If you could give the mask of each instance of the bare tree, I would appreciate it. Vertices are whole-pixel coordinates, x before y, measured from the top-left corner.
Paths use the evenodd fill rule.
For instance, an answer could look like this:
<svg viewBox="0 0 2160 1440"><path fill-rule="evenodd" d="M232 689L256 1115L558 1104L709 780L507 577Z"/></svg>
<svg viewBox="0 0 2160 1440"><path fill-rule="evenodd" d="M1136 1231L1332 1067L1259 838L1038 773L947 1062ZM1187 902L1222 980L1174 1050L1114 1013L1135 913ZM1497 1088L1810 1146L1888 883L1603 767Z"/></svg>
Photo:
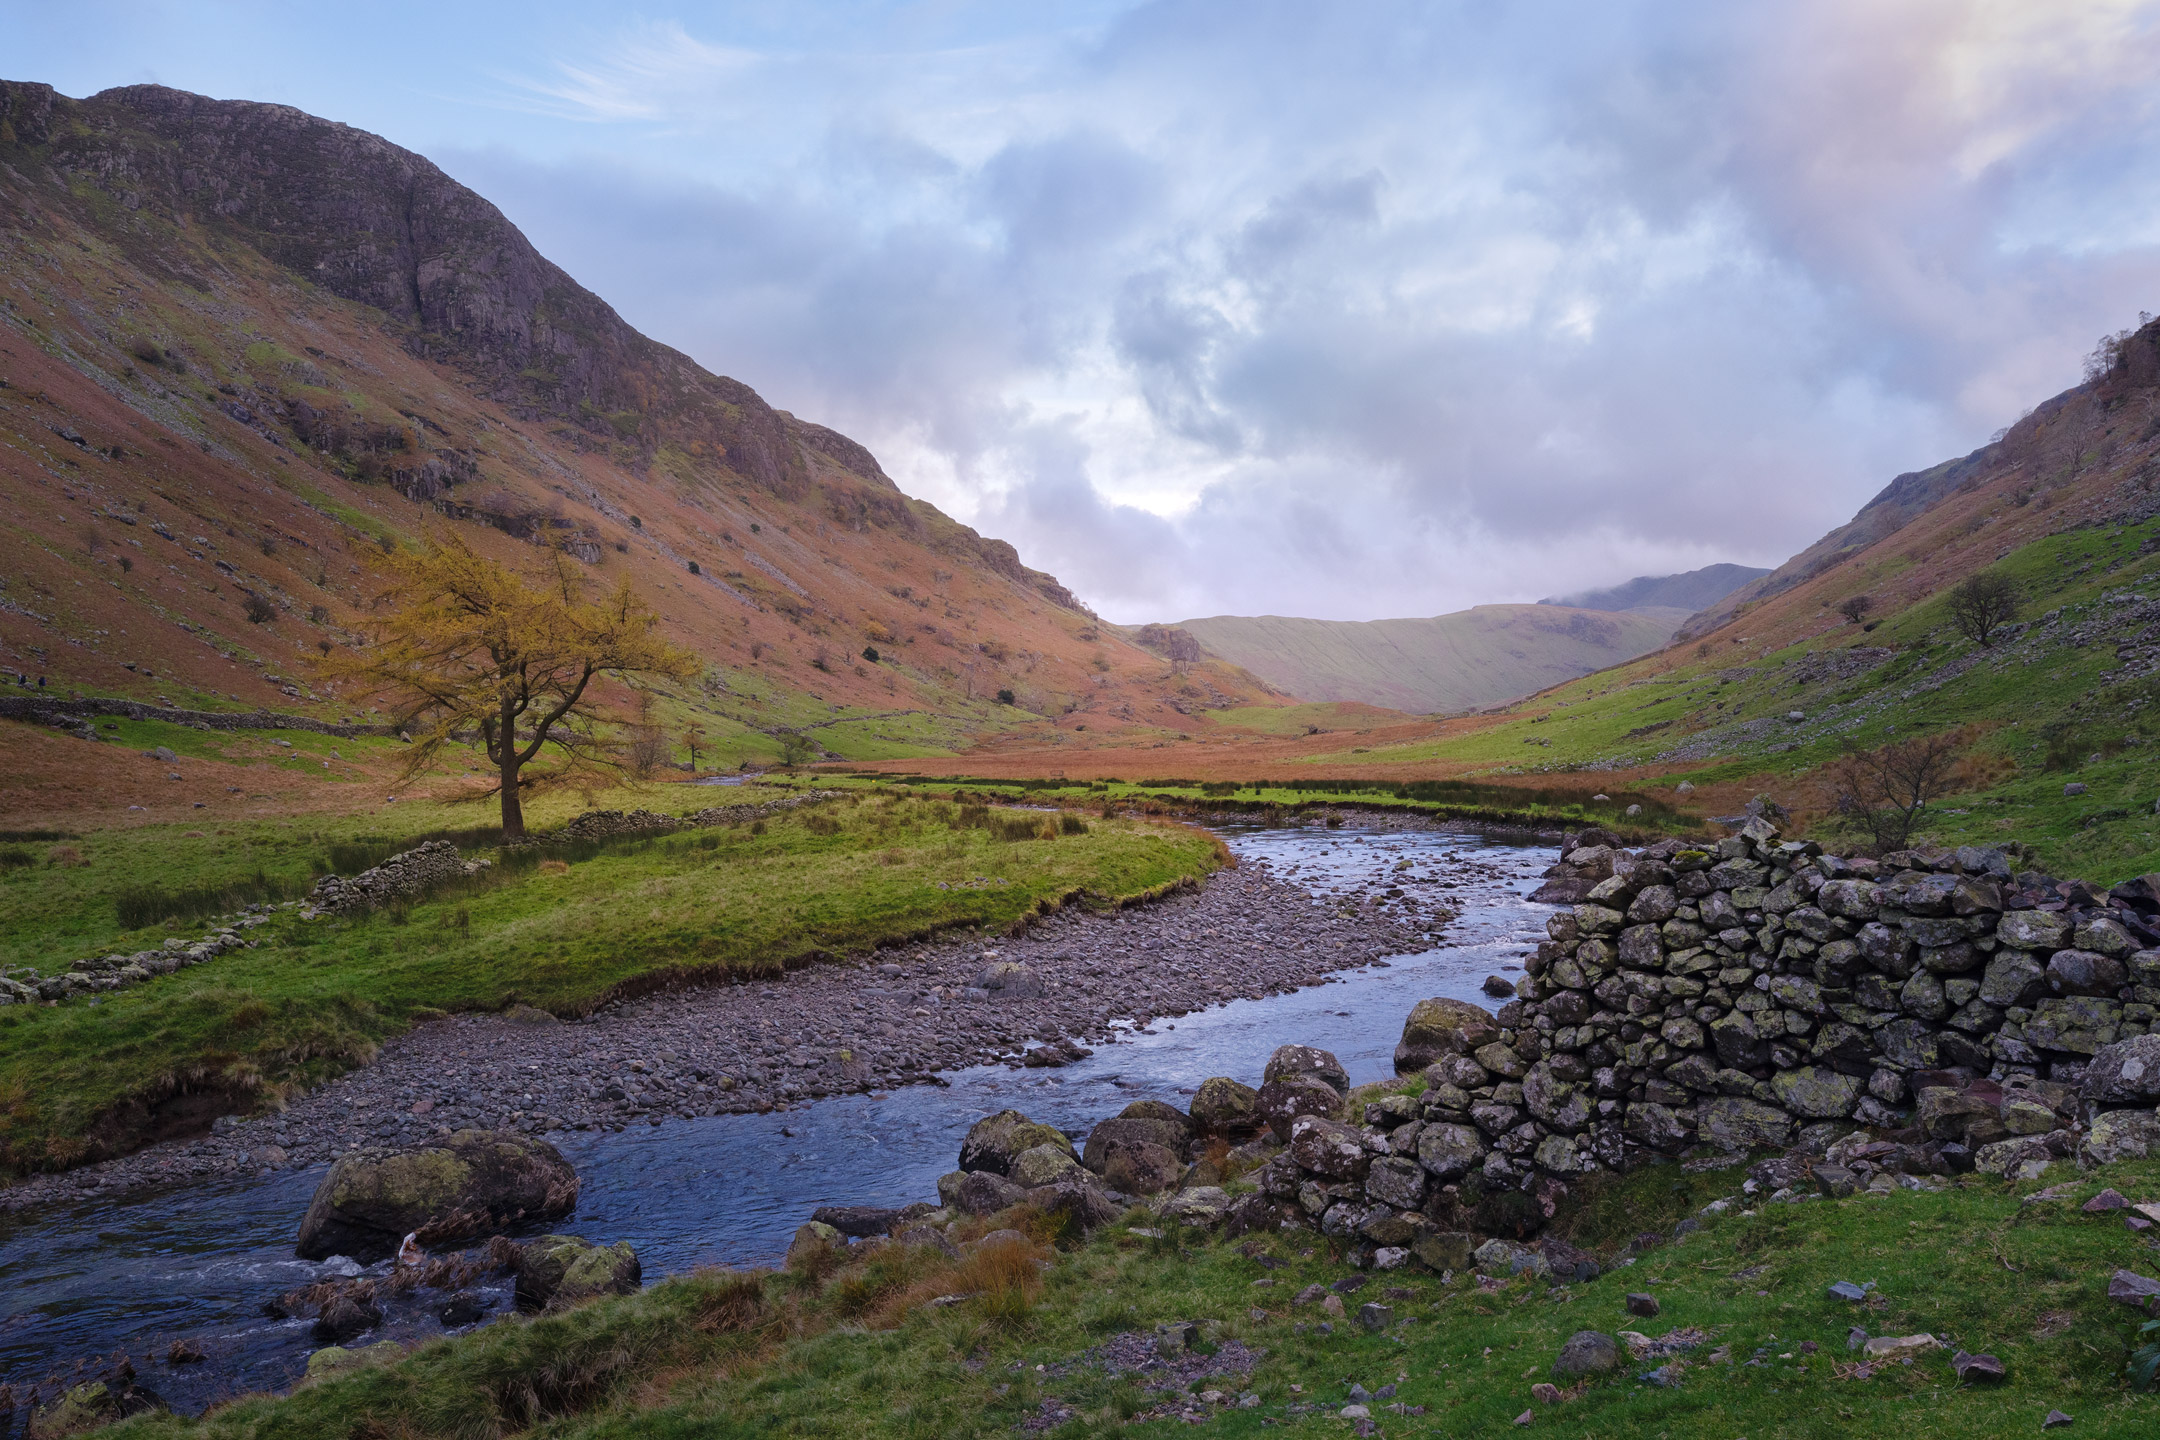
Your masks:
<svg viewBox="0 0 2160 1440"><path fill-rule="evenodd" d="M1874 604L1871 596L1863 594L1848 598L1838 606L1839 613L1843 615L1848 622L1858 624L1872 611Z"/></svg>
<svg viewBox="0 0 2160 1440"><path fill-rule="evenodd" d="M1894 850L1905 846L1928 804L1948 791L1963 742L1959 732L1947 732L1889 744L1873 751L1851 751L1827 768L1839 814L1869 830L1879 851Z"/></svg>
<svg viewBox="0 0 2160 1440"><path fill-rule="evenodd" d="M1952 622L1962 634L1983 646L1991 644L1994 633L2014 618L2021 597L2016 582L2006 575L1992 571L1973 574L1952 590L1948 603Z"/></svg>

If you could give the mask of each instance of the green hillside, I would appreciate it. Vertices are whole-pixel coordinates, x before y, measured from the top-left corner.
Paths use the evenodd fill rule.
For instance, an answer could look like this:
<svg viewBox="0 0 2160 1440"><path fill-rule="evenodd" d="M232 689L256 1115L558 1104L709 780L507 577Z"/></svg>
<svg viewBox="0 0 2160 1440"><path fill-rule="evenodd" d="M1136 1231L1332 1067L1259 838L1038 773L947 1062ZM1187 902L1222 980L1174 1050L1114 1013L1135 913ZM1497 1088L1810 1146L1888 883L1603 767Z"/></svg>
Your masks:
<svg viewBox="0 0 2160 1440"><path fill-rule="evenodd" d="M1251 671L1275 687L1307 700L1355 700L1414 713L1460 711L1501 703L1625 661L1661 647L1689 612L1676 608L1607 613L1544 605L1489 605L1435 617L1352 622L1271 616L1249 617L1221 616L1180 622L1209 653Z"/></svg>

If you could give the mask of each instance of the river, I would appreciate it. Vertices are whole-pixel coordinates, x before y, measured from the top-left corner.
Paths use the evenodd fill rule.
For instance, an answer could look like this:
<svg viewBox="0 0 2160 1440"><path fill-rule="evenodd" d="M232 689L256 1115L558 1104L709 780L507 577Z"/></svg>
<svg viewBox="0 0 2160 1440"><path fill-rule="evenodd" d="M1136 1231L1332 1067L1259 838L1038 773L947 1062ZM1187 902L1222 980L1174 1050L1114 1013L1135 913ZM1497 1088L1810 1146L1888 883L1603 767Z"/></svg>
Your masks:
<svg viewBox="0 0 2160 1440"><path fill-rule="evenodd" d="M802 1109L550 1136L583 1177L578 1212L552 1229L636 1246L648 1281L699 1266L774 1263L796 1227L820 1204L934 1202L936 1177L953 1168L964 1131L983 1114L1012 1107L1076 1135L1138 1098L1184 1103L1203 1079L1225 1074L1255 1085L1273 1048L1294 1041L1333 1050L1357 1084L1388 1077L1404 1016L1419 999L1442 995L1493 1005L1479 990L1486 975L1518 973L1550 910L1525 899L1555 855L1549 846L1503 845L1471 833L1350 827L1220 828L1242 864L1262 864L1324 896L1404 873L1436 877L1459 914L1428 949L1346 972L1307 990L1226 1004L1126 1032L1088 1058L1056 1071L985 1066L946 1074L948 1084L828 1099ZM0 1221L0 1381L16 1386L20 1424L25 1389L52 1390L126 1353L144 1384L186 1414L240 1393L288 1388L315 1347L308 1320L267 1316L264 1304L285 1291L355 1267L295 1259L292 1240L323 1167L51 1208ZM357 1342L412 1341L443 1332L432 1311L442 1294L415 1290L388 1304L386 1325ZM168 1364L168 1346L185 1336L206 1355L201 1363ZM510 1308L506 1282L473 1291L497 1315Z"/></svg>

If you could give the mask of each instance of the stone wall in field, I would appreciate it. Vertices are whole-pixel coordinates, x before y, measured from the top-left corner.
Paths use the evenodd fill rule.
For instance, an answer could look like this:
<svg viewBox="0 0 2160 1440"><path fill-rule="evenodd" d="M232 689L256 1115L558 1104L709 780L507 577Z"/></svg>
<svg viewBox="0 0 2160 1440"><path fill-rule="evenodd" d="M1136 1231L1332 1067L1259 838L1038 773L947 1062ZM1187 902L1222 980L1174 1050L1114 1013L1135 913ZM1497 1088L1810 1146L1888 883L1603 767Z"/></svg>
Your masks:
<svg viewBox="0 0 2160 1440"><path fill-rule="evenodd" d="M309 899L309 913L336 914L373 909L400 898L414 896L446 880L488 867L487 860L464 861L455 845L445 841L428 841L413 849L389 857L379 865L351 877L327 875L318 881Z"/></svg>

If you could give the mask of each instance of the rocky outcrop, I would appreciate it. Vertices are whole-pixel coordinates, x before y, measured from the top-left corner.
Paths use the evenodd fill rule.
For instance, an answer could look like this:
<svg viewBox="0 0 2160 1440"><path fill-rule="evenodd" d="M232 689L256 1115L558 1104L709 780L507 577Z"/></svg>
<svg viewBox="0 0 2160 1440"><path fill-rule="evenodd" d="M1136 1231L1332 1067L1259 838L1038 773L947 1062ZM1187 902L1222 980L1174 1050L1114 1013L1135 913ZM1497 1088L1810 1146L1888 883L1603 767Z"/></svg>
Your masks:
<svg viewBox="0 0 2160 1440"><path fill-rule="evenodd" d="M422 1244L436 1244L498 1232L521 1223L562 1218L574 1210L579 1188L578 1176L553 1146L528 1137L467 1129L432 1145L404 1150L370 1149L355 1151L340 1159L320 1183L298 1234L296 1252L305 1259L322 1259L339 1253L365 1263L393 1254L406 1234L417 1233Z"/></svg>

